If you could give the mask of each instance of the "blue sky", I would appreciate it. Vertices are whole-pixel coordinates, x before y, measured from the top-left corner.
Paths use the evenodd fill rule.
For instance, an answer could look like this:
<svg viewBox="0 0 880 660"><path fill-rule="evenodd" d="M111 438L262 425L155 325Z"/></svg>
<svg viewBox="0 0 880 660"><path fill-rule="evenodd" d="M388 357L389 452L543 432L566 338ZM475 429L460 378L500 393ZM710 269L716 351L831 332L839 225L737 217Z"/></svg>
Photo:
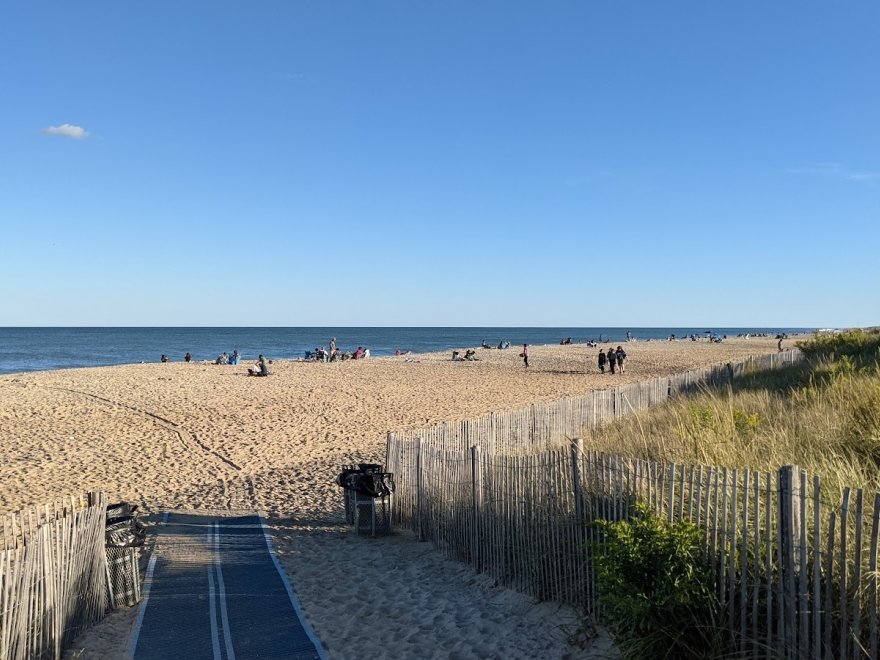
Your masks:
<svg viewBox="0 0 880 660"><path fill-rule="evenodd" d="M55 3L14 0L0 5L0 325L535 326L861 326L878 324L880 307L880 4L873 2L217 2L117 2Z"/></svg>

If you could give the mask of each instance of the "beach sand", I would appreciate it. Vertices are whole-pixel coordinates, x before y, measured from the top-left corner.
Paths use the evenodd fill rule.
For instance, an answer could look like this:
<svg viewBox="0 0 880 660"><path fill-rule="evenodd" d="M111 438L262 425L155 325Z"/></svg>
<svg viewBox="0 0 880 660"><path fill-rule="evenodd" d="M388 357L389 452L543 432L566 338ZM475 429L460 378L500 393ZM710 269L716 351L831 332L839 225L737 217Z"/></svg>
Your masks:
<svg viewBox="0 0 880 660"><path fill-rule="evenodd" d="M731 339L722 342L628 342L626 374L598 374L595 349L583 345L530 347L530 368L524 369L517 345L505 350L476 348L479 362L451 362L450 353L404 356L325 364L274 360L269 378L247 378L247 365L219 366L203 363L145 364L0 376L0 443L6 453L0 478L0 512L88 490L105 490L111 499L137 502L147 515L166 509L253 509L268 515L280 557L309 618L333 659L368 653L378 657L585 657L606 654L605 639L584 652L565 644L573 629L574 613L554 605L534 603L527 597L493 585L490 579L449 561L404 533L381 539L359 539L343 525L341 492L333 480L343 464L384 461L385 433L502 410L777 350L773 338ZM134 613L129 611L116 613L76 642L86 658L120 657ZM356 596L361 585L381 586L373 604L361 604Z"/></svg>

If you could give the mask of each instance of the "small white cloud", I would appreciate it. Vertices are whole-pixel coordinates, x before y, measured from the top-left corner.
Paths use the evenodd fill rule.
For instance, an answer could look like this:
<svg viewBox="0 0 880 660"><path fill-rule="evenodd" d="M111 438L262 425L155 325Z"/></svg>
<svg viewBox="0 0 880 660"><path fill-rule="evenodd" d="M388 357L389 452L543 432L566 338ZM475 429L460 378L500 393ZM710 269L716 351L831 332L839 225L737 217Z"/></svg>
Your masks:
<svg viewBox="0 0 880 660"><path fill-rule="evenodd" d="M89 133L82 127L66 123L58 126L50 126L41 130L41 134L60 136L78 140L88 137Z"/></svg>
<svg viewBox="0 0 880 660"><path fill-rule="evenodd" d="M850 169L844 164L830 162L832 163L818 163L807 166L787 169L782 171L787 174L820 176L840 178L866 184L871 187L875 187L880 181L880 172L866 171L858 171Z"/></svg>

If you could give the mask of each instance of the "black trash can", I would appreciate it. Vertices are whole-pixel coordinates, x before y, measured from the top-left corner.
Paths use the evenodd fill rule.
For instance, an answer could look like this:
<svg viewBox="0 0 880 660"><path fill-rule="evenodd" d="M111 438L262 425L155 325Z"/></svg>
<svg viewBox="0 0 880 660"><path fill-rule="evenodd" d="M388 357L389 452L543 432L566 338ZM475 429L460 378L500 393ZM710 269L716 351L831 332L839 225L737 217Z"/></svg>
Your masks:
<svg viewBox="0 0 880 660"><path fill-rule="evenodd" d="M391 510L394 485L392 473L383 472L380 464L358 464L358 466L345 466L335 480L343 489L346 522L354 526L356 533L366 533L372 535L391 532Z"/></svg>
<svg viewBox="0 0 880 660"><path fill-rule="evenodd" d="M107 562L107 578L110 604L114 608L137 605L141 599L141 589L139 559L139 552L145 541L145 528L137 519L136 506L128 503L119 503L108 506L105 530L105 547Z"/></svg>

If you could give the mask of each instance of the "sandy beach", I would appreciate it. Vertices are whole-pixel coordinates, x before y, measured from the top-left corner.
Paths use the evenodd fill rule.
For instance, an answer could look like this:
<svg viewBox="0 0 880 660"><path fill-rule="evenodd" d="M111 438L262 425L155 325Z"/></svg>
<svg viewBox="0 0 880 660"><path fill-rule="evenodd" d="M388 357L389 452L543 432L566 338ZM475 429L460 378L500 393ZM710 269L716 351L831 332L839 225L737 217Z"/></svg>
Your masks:
<svg viewBox="0 0 880 660"><path fill-rule="evenodd" d="M148 515L168 509L258 510L268 515L280 557L308 617L332 658L347 658L366 653L378 657L602 657L608 654L607 639L583 649L567 645L568 637L576 632L576 614L553 604L537 604L445 559L430 547L403 534L377 539L356 538L343 524L341 492L333 480L344 463L382 462L387 432L498 411L776 350L775 338L729 339L719 344L686 341L626 343L628 357L625 374L599 374L595 364L599 349L583 345L530 347L530 368L524 369L517 346L506 350L476 348L477 362L451 362L450 352L330 363L272 361L270 378L247 378L247 367L192 363L144 364L0 376L0 442L5 451L0 483L0 510L5 512L85 490L106 490L112 499L137 502ZM133 611L117 613L76 642L83 658L120 657ZM354 591L363 585L381 585L372 604L359 604ZM381 635L364 634L381 626Z"/></svg>

